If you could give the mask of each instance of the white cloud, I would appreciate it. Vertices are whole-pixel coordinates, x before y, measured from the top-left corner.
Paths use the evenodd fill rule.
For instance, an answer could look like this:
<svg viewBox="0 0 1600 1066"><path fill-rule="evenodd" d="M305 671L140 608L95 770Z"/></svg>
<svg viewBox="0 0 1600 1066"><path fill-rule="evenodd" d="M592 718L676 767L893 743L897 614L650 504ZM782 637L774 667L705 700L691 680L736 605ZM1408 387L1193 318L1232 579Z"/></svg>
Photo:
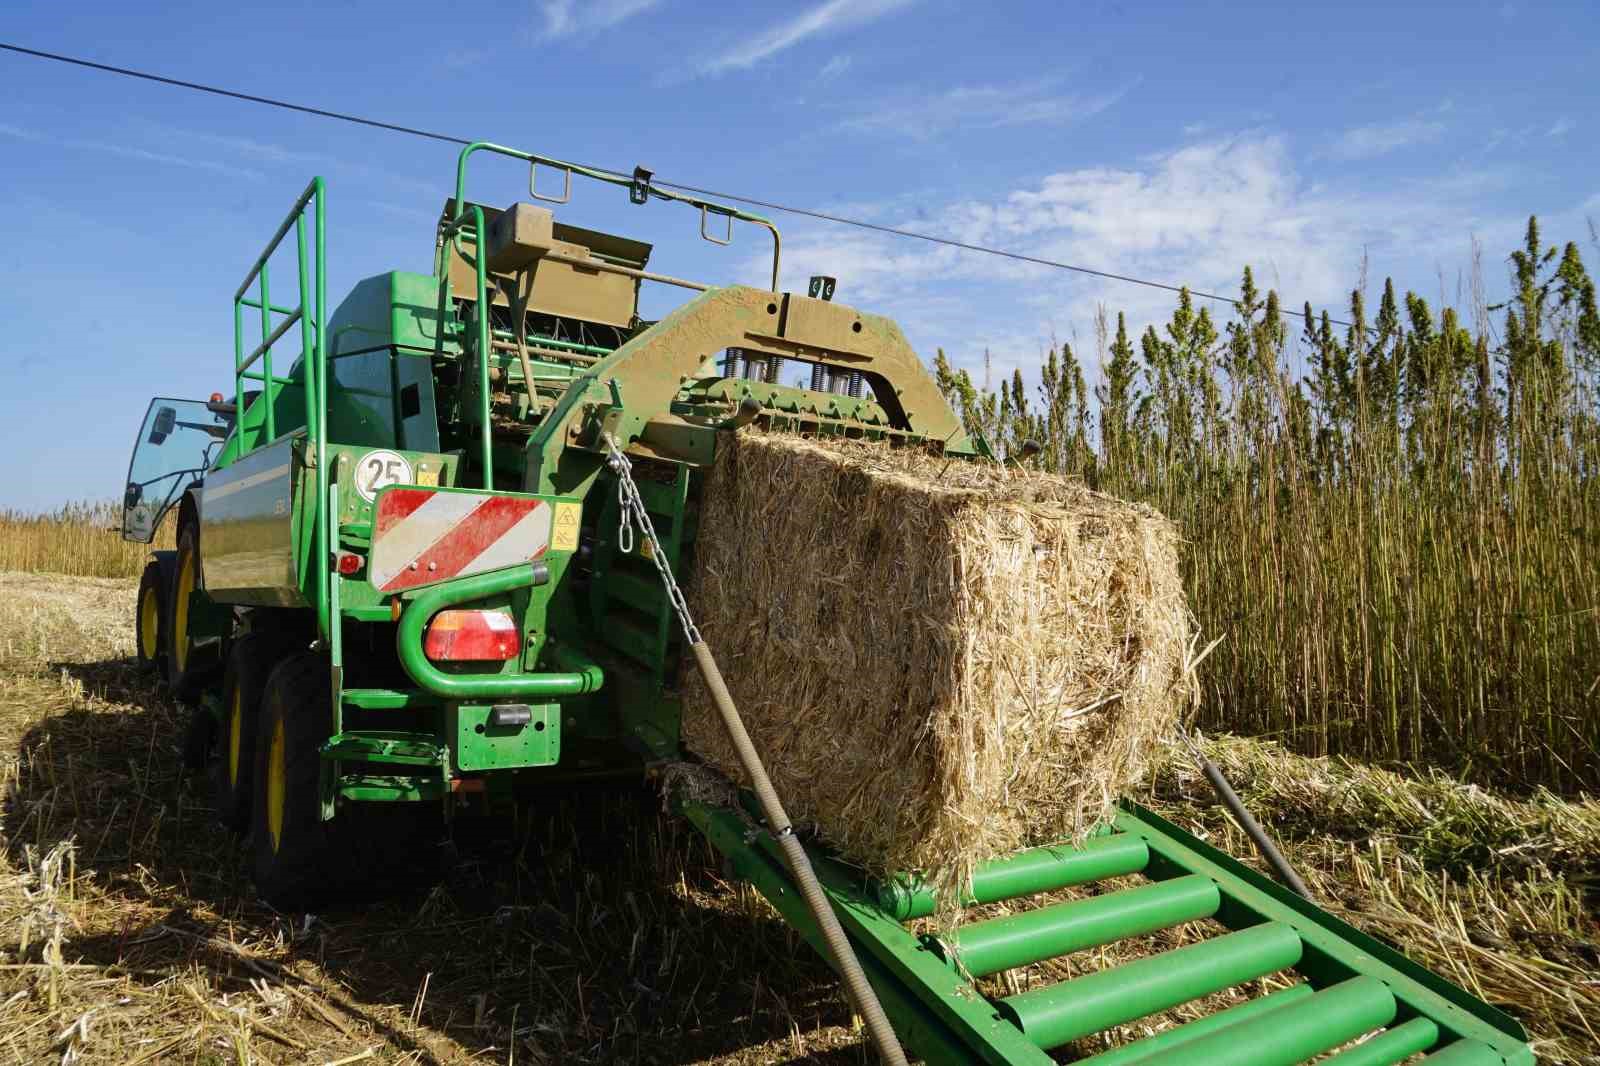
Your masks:
<svg viewBox="0 0 1600 1066"><path fill-rule="evenodd" d="M1057 92L1059 81L1051 80L1026 83L960 86L935 94L902 98L848 118L839 124L841 129L869 134L896 133L917 138L930 138L954 128L991 128L1056 124L1092 117L1115 105L1137 84L1136 80L1111 91L1088 95Z"/></svg>
<svg viewBox="0 0 1600 1066"><path fill-rule="evenodd" d="M1335 159L1350 161L1374 158L1404 148L1436 141L1444 134L1446 127L1443 122L1416 118L1356 127L1346 130L1327 147L1325 154Z"/></svg>
<svg viewBox="0 0 1600 1066"><path fill-rule="evenodd" d="M215 160L186 157L113 142L74 138L55 137L8 124L0 124L0 136L6 136L34 143L69 149L101 153L144 162L151 162L255 180L265 176L258 170L221 163Z"/></svg>
<svg viewBox="0 0 1600 1066"><path fill-rule="evenodd" d="M1307 300L1339 317L1366 254L1371 256L1373 281L1393 273L1399 286L1427 291L1436 284L1436 263L1465 262L1469 234L1476 231L1492 249L1515 237L1499 220L1476 218L1472 207L1509 179L1491 172L1434 175L1373 190L1368 185L1331 188L1302 178L1282 137L1257 132L1190 143L1130 166L1084 168L1053 173L993 197L944 204L913 220L902 207L880 217L885 224L1053 260L1232 296L1244 265L1253 265L1258 286L1277 289L1291 311ZM1131 334L1168 320L1176 297L1168 292L939 245L837 226L802 225L786 232L784 288L802 291L807 275L821 272L839 277L839 301L894 316L925 358L939 345L960 364L979 370L985 346L991 351L996 372L1037 366L1038 352L1053 334L1071 339L1091 365L1095 305L1126 311ZM1227 304L1210 304L1213 316L1222 321L1231 313ZM751 261L745 274L759 284L761 264Z"/></svg>
<svg viewBox="0 0 1600 1066"><path fill-rule="evenodd" d="M1575 128L1576 124L1570 117L1562 116L1555 121L1547 131L1547 135L1554 138L1564 137Z"/></svg>
<svg viewBox="0 0 1600 1066"><path fill-rule="evenodd" d="M657 5L660 0L550 0L539 0L538 7L542 22L540 37L547 40L595 33L612 27Z"/></svg>
<svg viewBox="0 0 1600 1066"><path fill-rule="evenodd" d="M719 75L730 71L748 69L769 58L812 37L861 25L909 5L916 0L827 0L791 18L738 41L716 55L708 57L697 64L694 73L701 75Z"/></svg>
<svg viewBox="0 0 1600 1066"><path fill-rule="evenodd" d="M817 79L824 82L833 80L848 70L852 64L852 56L840 54L831 58L817 74Z"/></svg>

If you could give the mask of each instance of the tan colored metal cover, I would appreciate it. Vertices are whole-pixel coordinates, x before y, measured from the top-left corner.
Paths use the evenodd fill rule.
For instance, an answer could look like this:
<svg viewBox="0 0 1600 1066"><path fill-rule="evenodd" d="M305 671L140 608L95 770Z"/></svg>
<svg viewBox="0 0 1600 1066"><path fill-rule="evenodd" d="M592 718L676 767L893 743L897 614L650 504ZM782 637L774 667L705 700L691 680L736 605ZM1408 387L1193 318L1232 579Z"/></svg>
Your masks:
<svg viewBox="0 0 1600 1066"><path fill-rule="evenodd" d="M604 255L642 264L649 259L650 245L554 222L550 211L527 204L518 204L508 211L483 207L490 257L485 261L492 276L505 277L524 267L531 268L532 292L528 310L622 327L631 325L637 306L638 280L621 275L541 258L545 249L578 258L590 258L592 246L570 238L581 238L605 245ZM475 298L475 268L465 256L457 252L449 258L450 285L453 296L468 299ZM509 301L491 281L491 302L505 307Z"/></svg>

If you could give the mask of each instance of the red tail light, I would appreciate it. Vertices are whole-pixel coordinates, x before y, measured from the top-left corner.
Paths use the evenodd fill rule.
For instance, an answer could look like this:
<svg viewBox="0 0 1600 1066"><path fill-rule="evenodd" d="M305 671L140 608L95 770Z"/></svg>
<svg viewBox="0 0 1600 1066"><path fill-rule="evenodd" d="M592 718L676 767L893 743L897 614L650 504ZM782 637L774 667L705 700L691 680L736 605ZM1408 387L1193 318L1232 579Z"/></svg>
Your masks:
<svg viewBox="0 0 1600 1066"><path fill-rule="evenodd" d="M340 574L347 577L357 574L362 568L364 561L361 555L347 551L339 551L336 556L337 568Z"/></svg>
<svg viewBox="0 0 1600 1066"><path fill-rule="evenodd" d="M517 656L519 648L519 633L515 620L506 613L489 610L445 610L435 616L428 626L424 642L424 654L432 661L507 661Z"/></svg>

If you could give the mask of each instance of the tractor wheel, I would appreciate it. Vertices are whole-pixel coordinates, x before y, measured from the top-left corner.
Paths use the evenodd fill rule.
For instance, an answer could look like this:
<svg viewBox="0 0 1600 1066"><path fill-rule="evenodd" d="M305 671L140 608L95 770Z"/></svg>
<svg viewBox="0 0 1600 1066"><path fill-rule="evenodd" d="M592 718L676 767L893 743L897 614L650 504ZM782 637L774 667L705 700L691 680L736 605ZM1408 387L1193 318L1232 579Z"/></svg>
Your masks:
<svg viewBox="0 0 1600 1066"><path fill-rule="evenodd" d="M191 623L191 594L201 588L199 529L191 522L180 529L170 595L166 599L166 643L167 679L174 695L181 700L190 701L214 673L214 667L197 656Z"/></svg>
<svg viewBox="0 0 1600 1066"><path fill-rule="evenodd" d="M250 829L250 812L254 789L259 710L268 679L283 655L283 641L267 634L251 633L233 642L224 675L222 721L215 759L212 763L212 777L219 821L230 830L242 834Z"/></svg>
<svg viewBox="0 0 1600 1066"><path fill-rule="evenodd" d="M259 706L253 814L255 877L258 894L279 908L292 910L314 905L341 889L347 857L334 845L335 822L322 822L320 815L320 748L330 735L331 667L325 655L306 652L283 660L269 677Z"/></svg>
<svg viewBox="0 0 1600 1066"><path fill-rule="evenodd" d="M165 658L162 640L165 624L166 580L161 564L153 560L145 567L139 586L135 620L135 641L137 666L141 673L164 673Z"/></svg>
<svg viewBox="0 0 1600 1066"><path fill-rule="evenodd" d="M441 811L436 805L404 802L350 804L325 823L320 816L320 750L331 734L331 669L326 655L307 651L282 660L268 679L259 708L252 829L257 892L272 905L285 910L305 909L332 900L364 898L428 880L437 873L442 827Z"/></svg>

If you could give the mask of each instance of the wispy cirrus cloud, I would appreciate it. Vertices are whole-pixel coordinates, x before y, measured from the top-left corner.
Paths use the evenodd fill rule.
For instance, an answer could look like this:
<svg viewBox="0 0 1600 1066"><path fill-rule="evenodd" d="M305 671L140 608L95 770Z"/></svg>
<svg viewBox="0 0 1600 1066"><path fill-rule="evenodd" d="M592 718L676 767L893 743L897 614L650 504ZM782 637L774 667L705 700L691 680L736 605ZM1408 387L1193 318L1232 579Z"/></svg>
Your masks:
<svg viewBox="0 0 1600 1066"><path fill-rule="evenodd" d="M1324 154L1334 159L1352 161L1375 158L1405 148L1431 143L1440 139L1447 129L1443 122L1425 118L1413 118L1384 123L1378 123L1350 128L1338 136L1325 150Z"/></svg>
<svg viewBox="0 0 1600 1066"><path fill-rule="evenodd" d="M541 25L538 30L539 38L548 40L594 33L605 30L658 5L659 0L566 0L540 0L538 7Z"/></svg>
<svg viewBox="0 0 1600 1066"><path fill-rule="evenodd" d="M777 54L811 38L859 26L911 5L917 0L827 0L793 17L734 42L719 52L703 59L694 66L690 76L714 76L733 71L748 69Z"/></svg>
<svg viewBox="0 0 1600 1066"><path fill-rule="evenodd" d="M837 124L841 130L871 134L892 133L926 140L954 128L996 128L1067 123L1096 115L1115 105L1138 84L1138 78L1107 92L1084 94L1061 91L1059 78L1012 84L960 86L930 95L908 96L849 117Z"/></svg>
<svg viewBox="0 0 1600 1066"><path fill-rule="evenodd" d="M253 180L263 179L264 175L261 171L208 159L188 157L115 142L78 138L57 137L9 124L0 123L0 135L33 143L68 149L112 155L122 158L175 166Z"/></svg>

